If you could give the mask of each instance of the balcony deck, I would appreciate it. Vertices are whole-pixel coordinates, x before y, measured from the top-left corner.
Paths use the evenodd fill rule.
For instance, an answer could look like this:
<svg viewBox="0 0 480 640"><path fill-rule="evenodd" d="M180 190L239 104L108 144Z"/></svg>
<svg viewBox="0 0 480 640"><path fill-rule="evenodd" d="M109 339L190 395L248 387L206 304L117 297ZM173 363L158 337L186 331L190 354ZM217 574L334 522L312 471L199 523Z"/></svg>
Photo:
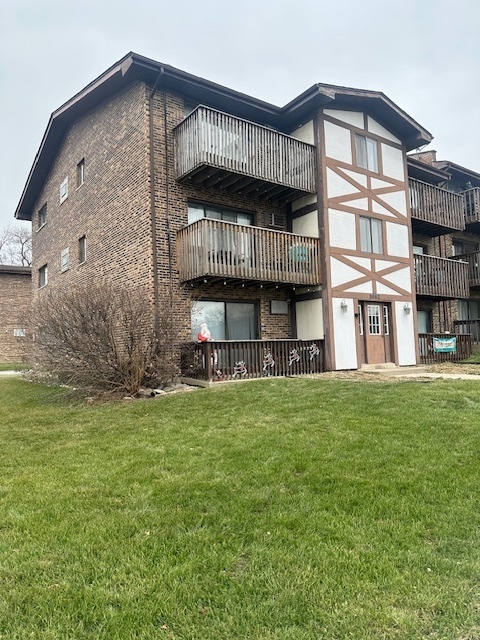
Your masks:
<svg viewBox="0 0 480 640"><path fill-rule="evenodd" d="M480 252L477 251L472 253L455 256L455 259L468 263L469 281L470 287L480 287Z"/></svg>
<svg viewBox="0 0 480 640"><path fill-rule="evenodd" d="M465 218L467 230L476 233L480 233L480 188L476 187L462 192L465 202Z"/></svg>
<svg viewBox="0 0 480 640"><path fill-rule="evenodd" d="M267 229L204 218L180 230L177 234L177 243L179 276L182 282L214 282L226 280L242 283L263 283L277 286L316 285L321 283L319 255L320 251L319 240L315 238Z"/></svg>
<svg viewBox="0 0 480 640"><path fill-rule="evenodd" d="M444 299L464 299L469 297L469 282L468 265L466 262L427 255L414 255L416 295L426 297Z"/></svg>
<svg viewBox="0 0 480 640"><path fill-rule="evenodd" d="M463 196L409 177L409 189L412 224L412 231L433 237L465 229L464 202Z"/></svg>
<svg viewBox="0 0 480 640"><path fill-rule="evenodd" d="M224 190L228 193L238 193L270 201L290 201L302 195L316 192L315 147L279 132L212 109L200 106L175 128L175 158L176 180L187 181L197 186L212 187Z"/></svg>

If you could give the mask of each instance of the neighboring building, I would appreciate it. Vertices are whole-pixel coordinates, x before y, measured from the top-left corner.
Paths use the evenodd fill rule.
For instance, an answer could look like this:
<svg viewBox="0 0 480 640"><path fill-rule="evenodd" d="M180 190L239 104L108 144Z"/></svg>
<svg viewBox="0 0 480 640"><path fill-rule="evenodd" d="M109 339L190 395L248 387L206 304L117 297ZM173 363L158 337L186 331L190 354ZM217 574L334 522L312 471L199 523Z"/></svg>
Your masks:
<svg viewBox="0 0 480 640"><path fill-rule="evenodd" d="M28 326L31 316L32 286L30 267L0 265L0 362L22 362L28 358L31 333Z"/></svg>
<svg viewBox="0 0 480 640"><path fill-rule="evenodd" d="M152 306L146 314L146 325L153 330L165 300L172 298L180 343L193 342L206 323L215 340L230 340L230 352L211 351L211 365L219 377L237 375L254 357L250 340L265 340L263 370L267 372L275 340L283 340L293 363L303 340L310 356L322 343L327 369L356 369L364 363L415 364L419 359L415 286L425 259L412 242L412 230L441 260L431 271L444 273L434 288L455 272L455 286L432 294L431 282L421 281L418 302L421 312L432 309L432 300L468 297L466 268L461 262L449 260L434 246L440 234L451 233L462 222L443 217L433 208L426 213L410 215L407 153L428 144L433 136L382 93L317 83L282 109L131 52L52 114L16 212L16 218L33 221L34 293L94 280L100 276L147 290ZM434 168L412 158L408 163L412 177L443 185L451 168Z"/></svg>

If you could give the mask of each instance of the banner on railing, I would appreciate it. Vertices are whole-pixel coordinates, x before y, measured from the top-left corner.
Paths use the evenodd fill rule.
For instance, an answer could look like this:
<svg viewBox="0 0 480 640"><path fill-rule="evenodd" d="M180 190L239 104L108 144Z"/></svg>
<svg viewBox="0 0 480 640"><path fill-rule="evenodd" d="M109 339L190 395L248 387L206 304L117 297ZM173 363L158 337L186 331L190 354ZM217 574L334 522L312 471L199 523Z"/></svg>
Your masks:
<svg viewBox="0 0 480 640"><path fill-rule="evenodd" d="M456 337L440 337L442 338L433 337L433 351L437 353L456 353L457 349Z"/></svg>

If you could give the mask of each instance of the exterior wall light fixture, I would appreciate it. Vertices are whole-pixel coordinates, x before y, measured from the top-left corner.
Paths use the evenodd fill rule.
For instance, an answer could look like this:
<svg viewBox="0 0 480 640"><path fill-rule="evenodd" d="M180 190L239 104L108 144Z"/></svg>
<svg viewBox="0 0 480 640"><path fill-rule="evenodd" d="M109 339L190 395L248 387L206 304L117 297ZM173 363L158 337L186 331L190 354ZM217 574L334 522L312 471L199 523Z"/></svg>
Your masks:
<svg viewBox="0 0 480 640"><path fill-rule="evenodd" d="M340 305L341 311L344 313L346 313L348 309L348 305L346 300L344 299L342 299Z"/></svg>
<svg viewBox="0 0 480 640"><path fill-rule="evenodd" d="M405 314L410 314L411 312L411 307L409 303L405 303L404 307L403 307Z"/></svg>

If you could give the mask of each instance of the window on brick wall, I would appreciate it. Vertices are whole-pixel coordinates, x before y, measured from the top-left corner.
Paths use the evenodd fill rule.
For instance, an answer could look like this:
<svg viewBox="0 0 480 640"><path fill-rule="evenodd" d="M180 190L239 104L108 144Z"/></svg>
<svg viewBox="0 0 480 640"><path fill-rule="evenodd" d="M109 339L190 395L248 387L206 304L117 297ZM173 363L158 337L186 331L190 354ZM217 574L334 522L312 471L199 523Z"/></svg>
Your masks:
<svg viewBox="0 0 480 640"><path fill-rule="evenodd" d="M85 161L83 158L77 165L76 175L77 179L77 188L84 184L85 178Z"/></svg>
<svg viewBox="0 0 480 640"><path fill-rule="evenodd" d="M68 197L68 175L62 182L60 186L59 193L60 199L60 203L63 203Z"/></svg>
<svg viewBox="0 0 480 640"><path fill-rule="evenodd" d="M44 204L40 209L38 212L38 229L39 229L45 225L47 221L47 204Z"/></svg>
<svg viewBox="0 0 480 640"><path fill-rule="evenodd" d="M212 205L196 203L189 203L188 208L188 223L190 224L205 217L211 219L222 220L228 222L232 222L245 225L253 225L254 221L254 217L252 213L244 212L229 208Z"/></svg>
<svg viewBox="0 0 480 640"><path fill-rule="evenodd" d="M85 262L86 260L86 236L82 236L79 240L79 262L80 264Z"/></svg>
<svg viewBox="0 0 480 640"><path fill-rule="evenodd" d="M39 278L38 282L39 284L39 288L46 286L48 282L48 265L46 264L39 268L38 273Z"/></svg>
<svg viewBox="0 0 480 640"><path fill-rule="evenodd" d="M65 248L61 253L61 274L69 269L69 248Z"/></svg>
<svg viewBox="0 0 480 640"><path fill-rule="evenodd" d="M209 301L204 300L194 303L191 316L192 338L196 342L203 331L208 330L213 340L253 340L259 338L258 306L257 302Z"/></svg>

